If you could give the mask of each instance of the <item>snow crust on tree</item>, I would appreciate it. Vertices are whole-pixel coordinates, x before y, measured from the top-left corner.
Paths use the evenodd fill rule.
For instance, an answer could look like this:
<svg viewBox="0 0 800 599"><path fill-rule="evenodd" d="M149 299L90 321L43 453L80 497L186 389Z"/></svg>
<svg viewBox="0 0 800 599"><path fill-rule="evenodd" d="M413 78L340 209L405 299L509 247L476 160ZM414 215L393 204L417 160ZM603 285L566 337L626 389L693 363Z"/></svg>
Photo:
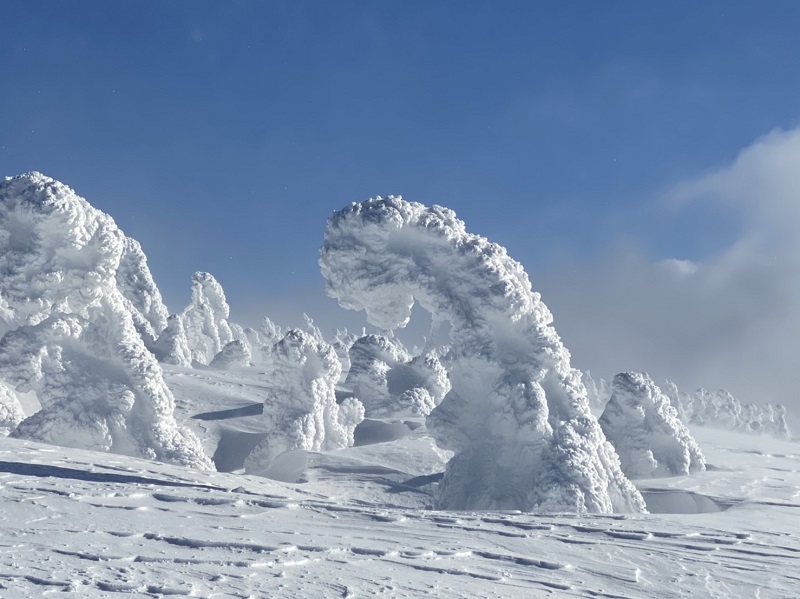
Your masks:
<svg viewBox="0 0 800 599"><path fill-rule="evenodd" d="M671 380L665 383L665 391L684 422L696 425L755 434L767 434L780 438L791 438L791 433L786 418L786 408L780 404L773 406L768 403L761 406L750 403L742 403L729 392L723 389L712 392L701 387L692 393L681 391Z"/></svg>
<svg viewBox="0 0 800 599"><path fill-rule="evenodd" d="M699 446L686 426L680 420L677 412L668 399L646 373L621 373L615 376L612 385L612 394L599 421L607 438L617 450L625 474L632 479L653 478L691 474L705 469L705 459Z"/></svg>
<svg viewBox="0 0 800 599"><path fill-rule="evenodd" d="M9 386L0 380L0 435L5 436L9 435L25 417L23 408L14 390Z"/></svg>
<svg viewBox="0 0 800 599"><path fill-rule="evenodd" d="M126 237L109 216L91 206L68 187L36 172L0 182L0 291L1 303L0 378L20 392L35 391L43 409L19 423L12 435L65 446L104 450L213 470L213 466L192 434L179 429L173 415L174 402L157 361L147 347L166 325L166 311L138 243Z"/></svg>
<svg viewBox="0 0 800 599"><path fill-rule="evenodd" d="M369 334L357 339L349 349L350 370L344 384L364 405L367 417L380 418L427 415L439 404L450 389L447 373L435 352L429 351L412 358L400 342L382 335Z"/></svg>
<svg viewBox="0 0 800 599"><path fill-rule="evenodd" d="M451 345L447 361L452 389L427 418L427 425L439 446L454 452L439 487L438 507L444 509L511 509L584 512L645 511L644 499L620 469L619 459L590 410L579 372L570 367L569 354L552 326L552 315L532 286L522 266L508 256L504 248L468 231L450 209L407 202L396 196L351 205L329 218L319 262L330 294L345 308L365 311L369 322L386 331L407 325L416 300L438 320L449 320Z"/></svg>
<svg viewBox="0 0 800 599"><path fill-rule="evenodd" d="M317 451L341 449L353 445L355 428L364 418L364 407L356 398L345 399L341 404L337 403L335 391L341 372L341 365L333 347L317 335L298 329L290 329L281 340L272 346L264 361L268 372L264 382L266 396L263 413L268 435L245 460L246 473L270 477L277 475L273 471L275 460L285 452L298 450Z"/></svg>

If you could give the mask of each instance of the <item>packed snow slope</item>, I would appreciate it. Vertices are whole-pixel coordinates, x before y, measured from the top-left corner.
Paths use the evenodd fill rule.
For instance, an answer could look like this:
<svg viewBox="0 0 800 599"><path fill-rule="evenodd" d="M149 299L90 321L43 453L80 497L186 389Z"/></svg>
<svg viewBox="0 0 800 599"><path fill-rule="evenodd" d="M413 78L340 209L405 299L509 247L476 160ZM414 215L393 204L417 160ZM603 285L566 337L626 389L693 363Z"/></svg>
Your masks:
<svg viewBox="0 0 800 599"><path fill-rule="evenodd" d="M581 515L506 511L439 511L431 509L436 480L445 462L421 426L396 438L326 453L309 452L301 482L285 483L237 473L209 472L125 456L45 445L18 439L0 437L0 595L5 599L52 597L289 597L626 597L796 598L800 584L800 445L770 438L704 429L692 430L706 455L709 470L691 475L638 481L652 514ZM176 396L178 421L193 428L207 448L223 440L230 449L258 434L264 420L250 409L259 393L259 381L252 371L219 371L170 367L165 374Z"/></svg>

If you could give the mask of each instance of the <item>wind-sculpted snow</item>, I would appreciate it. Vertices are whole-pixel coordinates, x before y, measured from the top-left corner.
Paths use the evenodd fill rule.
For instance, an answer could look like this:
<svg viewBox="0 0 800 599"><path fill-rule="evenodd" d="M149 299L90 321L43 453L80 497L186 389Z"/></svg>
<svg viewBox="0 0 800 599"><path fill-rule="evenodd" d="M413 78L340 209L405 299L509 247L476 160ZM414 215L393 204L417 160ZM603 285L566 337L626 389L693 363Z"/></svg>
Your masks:
<svg viewBox="0 0 800 599"><path fill-rule="evenodd" d="M742 403L724 388L712 393L701 387L693 393L682 392L671 380L665 383L665 391L684 422L696 425L755 434L767 434L780 438L790 438L791 434L786 418L786 408L779 404L775 406L768 404L761 406L750 403Z"/></svg>
<svg viewBox="0 0 800 599"><path fill-rule="evenodd" d="M364 408L357 399L350 398L337 405L335 390L341 371L341 365L334 349L319 337L298 329L291 329L271 350L267 363L268 371L264 381L266 398L263 413L268 435L245 460L246 473L271 477L276 476L273 466L275 459L285 452L297 450L318 451L340 449L353 445L355 428L364 419Z"/></svg>
<svg viewBox="0 0 800 599"><path fill-rule="evenodd" d="M619 373L613 380L611 396L599 421L606 436L616 449L620 457L623 471L631 479L652 478L691 474L705 469L705 459L698 445L687 428L680 420L668 397L664 395L647 374L629 373Z"/></svg>
<svg viewBox="0 0 800 599"><path fill-rule="evenodd" d="M24 418L24 411L13 389L0 380L0 436L6 436L11 433Z"/></svg>
<svg viewBox="0 0 800 599"><path fill-rule="evenodd" d="M193 435L180 431L173 417L174 401L155 358L147 348L167 324L167 312L147 267L146 260L139 244L122 233L111 217L94 208L66 186L35 172L0 182L0 319L0 378L19 391L34 390L43 409L20 423L12 435L72 447L99 449L204 468L213 468Z"/></svg>
<svg viewBox="0 0 800 599"><path fill-rule="evenodd" d="M147 266L145 257L138 242L126 237L111 217L96 209L65 185L38 173L31 173L0 181L0 273L0 333L21 325L34 325L54 314L67 313L91 319L92 313L104 297L113 293L129 311L140 335L149 343L166 325L167 311Z"/></svg>
<svg viewBox="0 0 800 599"><path fill-rule="evenodd" d="M248 346L246 350L250 351L248 338L241 327L228 321L230 310L222 287L210 273L196 272L192 279L192 299L190 304L181 315L192 359L202 364L209 364L220 351L231 341L237 340Z"/></svg>
<svg viewBox="0 0 800 599"><path fill-rule="evenodd" d="M364 404L367 417L397 417L429 414L435 406L439 404L450 389L450 384L445 370L435 353L430 351L412 358L397 340L373 334L361 337L352 344L349 353L350 368L344 386L352 391Z"/></svg>
<svg viewBox="0 0 800 599"><path fill-rule="evenodd" d="M505 249L465 230L465 225L450 209L407 202L396 196L352 205L330 217L319 262L330 294L345 308L366 311L368 321L386 331L407 325L416 300L438 320L449 320L451 348L447 360L452 389L426 421L438 445L454 452L439 487L438 507L445 509L511 509L591 512L644 511L644 499L620 470L619 459L590 412L580 373L570 367L569 354L552 326L552 315L532 287L521 265L508 256Z"/></svg>

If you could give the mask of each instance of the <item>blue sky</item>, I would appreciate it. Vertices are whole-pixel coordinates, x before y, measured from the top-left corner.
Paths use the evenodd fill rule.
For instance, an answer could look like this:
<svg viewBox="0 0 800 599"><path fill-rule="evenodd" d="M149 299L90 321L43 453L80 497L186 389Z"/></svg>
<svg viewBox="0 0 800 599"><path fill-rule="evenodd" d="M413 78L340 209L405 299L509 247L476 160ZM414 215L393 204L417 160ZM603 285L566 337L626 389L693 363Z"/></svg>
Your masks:
<svg viewBox="0 0 800 599"><path fill-rule="evenodd" d="M473 231L504 245L523 264L557 316L567 322L580 306L558 310L571 273L597 272L622 251L648 262L670 257L707 262L732 247L747 229L746 213L707 200L680 204L667 200L673 187L730 165L744 148L774 129L793 130L800 115L800 78L798 74L800 2L473 2L469 1L253 2L49 2L16 0L3 4L3 34L0 38L0 175L39 170L72 186L141 242L170 309L177 312L188 300L191 273L206 269L219 279L240 319L329 310L316 260L327 216L350 202L387 194L452 207Z"/></svg>

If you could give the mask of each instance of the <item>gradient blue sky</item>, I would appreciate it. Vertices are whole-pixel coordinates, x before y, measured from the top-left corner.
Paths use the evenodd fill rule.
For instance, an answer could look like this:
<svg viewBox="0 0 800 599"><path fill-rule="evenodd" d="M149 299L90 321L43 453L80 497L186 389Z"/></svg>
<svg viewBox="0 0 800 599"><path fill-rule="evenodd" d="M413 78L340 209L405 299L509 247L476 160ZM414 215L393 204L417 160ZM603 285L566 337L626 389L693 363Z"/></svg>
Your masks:
<svg viewBox="0 0 800 599"><path fill-rule="evenodd" d="M673 186L731 164L742 149L775 128L792 129L800 117L800 2L536 2L406 1L274 2L34 1L3 2L0 47L0 176L38 170L69 184L142 243L157 281L172 312L188 302L191 273L204 269L219 278L239 320L327 310L316 260L327 216L350 202L387 194L452 207L472 230L504 245L524 264L547 301L549 280L557 301L564 270L581 268L625 246L646 260L674 257L699 261L712 259L742 235L742 215L704 201L677 207L662 198ZM548 301L558 320L560 306Z"/></svg>

